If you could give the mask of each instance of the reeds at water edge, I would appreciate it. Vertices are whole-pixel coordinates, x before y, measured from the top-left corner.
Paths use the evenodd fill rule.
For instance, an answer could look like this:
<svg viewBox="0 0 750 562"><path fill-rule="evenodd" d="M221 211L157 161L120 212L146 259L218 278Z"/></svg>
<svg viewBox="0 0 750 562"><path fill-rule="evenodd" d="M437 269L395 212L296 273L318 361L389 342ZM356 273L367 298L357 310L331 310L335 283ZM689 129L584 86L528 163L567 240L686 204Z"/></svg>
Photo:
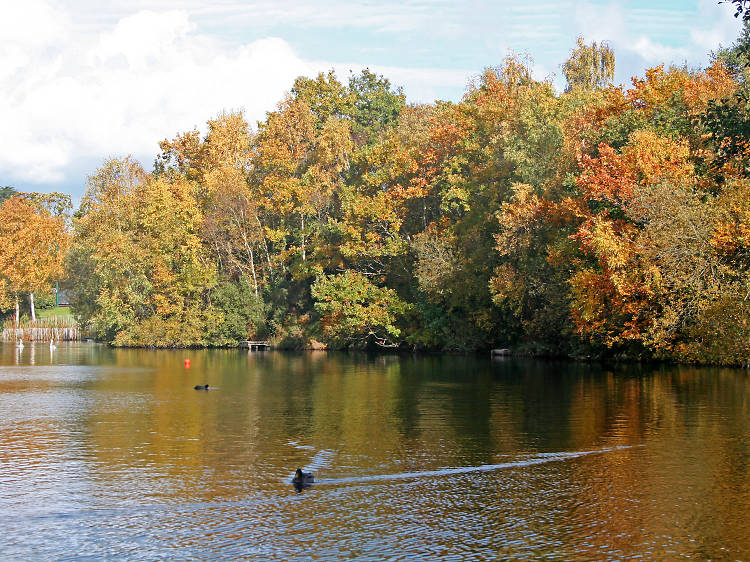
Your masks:
<svg viewBox="0 0 750 562"><path fill-rule="evenodd" d="M34 321L24 320L17 324L12 318L5 321L0 337L1 341L76 341L82 338L83 332L73 318L52 316L47 318L40 318Z"/></svg>

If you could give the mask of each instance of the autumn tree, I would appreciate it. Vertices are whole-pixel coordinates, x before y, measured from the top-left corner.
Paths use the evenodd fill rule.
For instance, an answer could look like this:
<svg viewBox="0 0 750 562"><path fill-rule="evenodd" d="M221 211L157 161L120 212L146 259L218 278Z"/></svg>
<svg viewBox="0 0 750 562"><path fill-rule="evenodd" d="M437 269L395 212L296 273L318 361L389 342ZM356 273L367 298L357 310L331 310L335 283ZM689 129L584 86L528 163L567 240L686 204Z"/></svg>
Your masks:
<svg viewBox="0 0 750 562"><path fill-rule="evenodd" d="M216 273L198 234L203 221L194 186L183 178L150 177L134 160L109 160L91 179L76 222L71 265L74 278L85 279L85 283L75 286L74 309L91 325L101 338L116 344L166 347L206 344L210 325L221 321L213 313L205 296L215 283Z"/></svg>
<svg viewBox="0 0 750 562"><path fill-rule="evenodd" d="M222 113L207 122L207 133L202 137L192 131L161 143L162 152L157 161L157 174L162 177L183 178L195 183L198 204L203 211L203 224L199 235L217 263L218 283L209 296L211 305L224 316L224 323L216 326L215 336L222 341L240 340L263 333L265 328L264 309L264 293L273 281L278 264L272 255L267 227L273 220L269 215L270 205L257 182L251 180L256 143L255 136L240 112Z"/></svg>
<svg viewBox="0 0 750 562"><path fill-rule="evenodd" d="M261 127L254 151L252 181L272 221L265 228L274 253L285 267L290 267L297 277L309 277L322 271L318 256L331 255L325 241L327 223L335 210L351 150L351 141L348 121L335 117L327 118L316 135L317 118L306 102L287 98Z"/></svg>
<svg viewBox="0 0 750 562"><path fill-rule="evenodd" d="M723 362L739 362L744 344L737 349L712 337L712 352L702 354L695 351L694 344L706 340L696 335L710 325L723 324L727 333L745 333L743 321L725 313L730 301L735 309L744 310L746 265L743 259L729 260L717 251L715 235L720 224L717 213L719 206L717 198L706 190L706 179L698 176L692 162L688 143L662 137L652 131L638 131L620 153L602 144L597 158L585 158L578 185L582 189L589 213L575 235L585 253L596 260L591 265L583 262L571 279L573 299L572 313L579 331L611 348L640 347L657 356L695 360L724 351ZM743 207L736 207L725 227L732 232L742 233L745 214ZM743 255L742 244L732 241L730 255ZM734 184L735 189L744 190L744 184Z"/></svg>
<svg viewBox="0 0 750 562"><path fill-rule="evenodd" d="M66 222L70 220L73 207L71 196L67 194L55 191L46 193L34 192L24 193L24 197L42 211L54 217L61 219Z"/></svg>
<svg viewBox="0 0 750 562"><path fill-rule="evenodd" d="M256 297L266 277L271 275L270 267L264 267L268 253L258 194L253 192L248 178L251 168L253 137L245 120L241 113L225 113L207 122L208 131L203 139L180 136L171 141L161 141L160 171L162 175L169 171L195 181L199 202L204 210L204 226L202 233L207 242L214 251L221 269L230 277L250 277Z"/></svg>
<svg viewBox="0 0 750 562"><path fill-rule="evenodd" d="M614 77L615 69L615 58L612 50L604 41L600 44L593 42L589 45L585 44L583 37L578 37L577 46L572 52L570 57L563 66L563 73L567 82L567 91L575 88L592 89L607 86Z"/></svg>
<svg viewBox="0 0 750 562"><path fill-rule="evenodd" d="M15 307L15 320L19 322L19 296L24 293L29 295L31 319L36 320L34 300L35 293L47 293L51 291L53 281L60 278L63 272L63 261L68 245L68 235L65 222L60 217L56 217L40 205L35 204L33 199L21 194L5 200L0 207L0 276L4 290L12 296Z"/></svg>
<svg viewBox="0 0 750 562"><path fill-rule="evenodd" d="M533 193L552 197L559 190L573 160L564 147L565 139L562 128L562 107L550 83L532 80L528 62L519 57L509 57L501 67L488 69L473 84L461 104L443 106L434 120L431 140L422 156L416 181L426 190L431 225L414 239L418 286L426 291L426 304L419 309L430 315L424 322L442 335L443 342L446 334L455 334L465 339L462 343L454 337L450 347L473 348L518 341L519 335L518 322L531 310L544 310L531 304L523 313L512 300L492 299L499 293L492 279L498 275L497 268L524 267L531 276L550 279L539 267L539 261L525 250L513 253L514 267L509 263L511 256L505 253L506 242L496 238L503 227L497 220L498 213L513 196L514 186L525 183ZM550 287L548 281L524 287ZM496 253L497 244L503 245L503 253ZM445 266L433 270L433 263ZM433 341L433 337L426 333L424 338ZM554 323L539 321L540 326Z"/></svg>
<svg viewBox="0 0 750 562"><path fill-rule="evenodd" d="M381 275L393 270L394 261L399 259L407 253L410 228L421 228L419 224L407 225L412 211L417 210L418 201L424 196L424 190L412 182L417 168L417 151L423 139L419 137L419 133L406 126L399 125L392 130L383 132L373 144L362 148L353 155L347 182L341 192L341 215L335 226L340 237L339 250L349 267L371 275ZM406 115L420 110L409 109Z"/></svg>

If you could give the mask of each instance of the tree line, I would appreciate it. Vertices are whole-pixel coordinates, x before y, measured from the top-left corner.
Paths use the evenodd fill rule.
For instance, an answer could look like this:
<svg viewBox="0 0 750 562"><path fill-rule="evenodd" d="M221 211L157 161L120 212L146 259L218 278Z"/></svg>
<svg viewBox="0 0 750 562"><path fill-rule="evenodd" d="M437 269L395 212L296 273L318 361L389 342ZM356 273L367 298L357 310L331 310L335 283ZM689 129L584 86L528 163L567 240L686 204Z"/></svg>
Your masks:
<svg viewBox="0 0 750 562"><path fill-rule="evenodd" d="M407 104L402 90L367 69L343 83L331 72L297 79L287 96L254 128L237 112L224 112L208 122L205 135L194 129L163 141L151 172L131 158L109 160L90 177L80 207L72 217L21 194L6 199L0 214L33 213L65 230L54 234L65 272L50 265L45 271L65 278L75 313L101 340L124 346L184 346L231 345L242 339L267 339L285 347L386 348L462 351L511 346L521 352L579 357L652 358L703 363L746 364L750 358L750 161L748 97L748 24L734 45L715 53L706 70L658 66L625 86L612 86L615 58L608 45L578 41L563 69L568 87L559 94L549 81L532 79L529 62L514 55L476 77L459 103ZM0 247L5 306L17 295L42 290L27 272L14 277L5 270L20 257ZM2 225L0 239L16 236Z"/></svg>

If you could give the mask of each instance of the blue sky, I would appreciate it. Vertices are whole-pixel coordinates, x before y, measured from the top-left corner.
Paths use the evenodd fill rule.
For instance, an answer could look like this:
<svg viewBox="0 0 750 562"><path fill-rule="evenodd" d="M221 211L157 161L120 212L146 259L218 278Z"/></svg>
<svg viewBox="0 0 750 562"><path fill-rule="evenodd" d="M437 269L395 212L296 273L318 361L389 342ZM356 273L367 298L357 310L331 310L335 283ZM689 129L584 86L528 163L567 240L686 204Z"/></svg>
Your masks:
<svg viewBox="0 0 750 562"><path fill-rule="evenodd" d="M334 68L341 80L367 66L403 87L409 101L459 100L469 80L485 67L499 64L510 51L532 56L536 78L551 78L560 89L563 85L560 68L580 34L589 42L609 40L617 59L616 83L629 83L630 78L661 62L702 68L707 62L710 51L733 42L740 30L730 5L717 5L716 0L671 0L659 2L612 0L518 2L502 0L411 0L401 1L325 0L304 2L296 0L149 0L72 1L26 0L22 3L5 3L0 10L0 117L4 133L0 139L0 185L13 185L22 190L61 191L80 197L87 178L106 157L132 154L150 168L160 140L201 125L223 110L242 109L252 124L278 103L297 75L311 75Z"/></svg>

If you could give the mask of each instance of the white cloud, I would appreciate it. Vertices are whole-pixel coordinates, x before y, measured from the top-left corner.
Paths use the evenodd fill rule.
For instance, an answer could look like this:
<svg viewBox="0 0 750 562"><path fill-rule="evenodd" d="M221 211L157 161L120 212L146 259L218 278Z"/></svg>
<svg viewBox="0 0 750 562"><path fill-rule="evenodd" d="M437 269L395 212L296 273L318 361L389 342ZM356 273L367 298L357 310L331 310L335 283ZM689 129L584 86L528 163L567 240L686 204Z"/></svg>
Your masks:
<svg viewBox="0 0 750 562"><path fill-rule="evenodd" d="M0 145L0 174L16 181L39 183L64 181L66 168L72 161L91 155L134 154L149 158L156 152L158 140L201 124L223 109L245 109L249 121L261 119L281 98L296 76L310 71L310 66L295 54L287 43L280 39L263 39L235 48L223 48L210 38L197 34L187 15L179 11L159 13L145 11L125 18L94 40L77 41L74 36L58 35L53 49L31 50L19 70L0 76L0 120L4 125ZM18 52L24 49L25 36L21 34L0 55L0 68L18 64ZM55 10L40 3L37 7L42 21L54 21Z"/></svg>
<svg viewBox="0 0 750 562"><path fill-rule="evenodd" d="M673 48L653 41L647 37L641 36L629 45L629 50L631 50L641 57L645 61L652 63L659 63L665 61L670 61L675 62L688 60L689 50L685 48Z"/></svg>
<svg viewBox="0 0 750 562"><path fill-rule="evenodd" d="M180 11L172 11L161 13L150 11L144 11L121 19L112 31L101 35L98 48L95 54L104 62L121 55L125 58L130 68L134 69L143 68L153 64L159 65L165 54L181 47L189 32L195 29L195 25L190 23L187 12Z"/></svg>
<svg viewBox="0 0 750 562"><path fill-rule="evenodd" d="M69 26L67 16L43 0L31 0L23 2L16 2L4 4L0 18L0 63L0 81L8 80L12 85L17 73L22 72L30 65L40 59L49 60L56 46L67 39Z"/></svg>
<svg viewBox="0 0 750 562"><path fill-rule="evenodd" d="M0 20L0 33L3 39L4 46L8 44L34 48L43 47L65 37L68 18L66 14L45 0L26 0L22 2L12 2L4 3Z"/></svg>
<svg viewBox="0 0 750 562"><path fill-rule="evenodd" d="M242 109L251 124L264 119L266 111L273 110L296 77L335 68L341 80L347 80L349 70L359 72L365 65L303 60L282 38L267 38L231 47L199 31L184 10L157 12L146 10L123 17L99 33L80 36L54 26L68 18L47 3L37 2L35 16L49 32L44 41L28 46L27 34L19 34L10 42L11 48L0 51L0 68L19 67L0 76L0 121L5 125L0 142L0 183L65 183L76 162L114 155L134 154L148 165L158 149L157 141L201 125L221 111ZM405 85L412 100L431 101L438 97L436 88L457 83L462 90L469 73L426 68L410 69L371 66L374 71L388 75L395 85ZM26 60L18 61L21 52L27 52ZM16 24L30 26L29 20Z"/></svg>

